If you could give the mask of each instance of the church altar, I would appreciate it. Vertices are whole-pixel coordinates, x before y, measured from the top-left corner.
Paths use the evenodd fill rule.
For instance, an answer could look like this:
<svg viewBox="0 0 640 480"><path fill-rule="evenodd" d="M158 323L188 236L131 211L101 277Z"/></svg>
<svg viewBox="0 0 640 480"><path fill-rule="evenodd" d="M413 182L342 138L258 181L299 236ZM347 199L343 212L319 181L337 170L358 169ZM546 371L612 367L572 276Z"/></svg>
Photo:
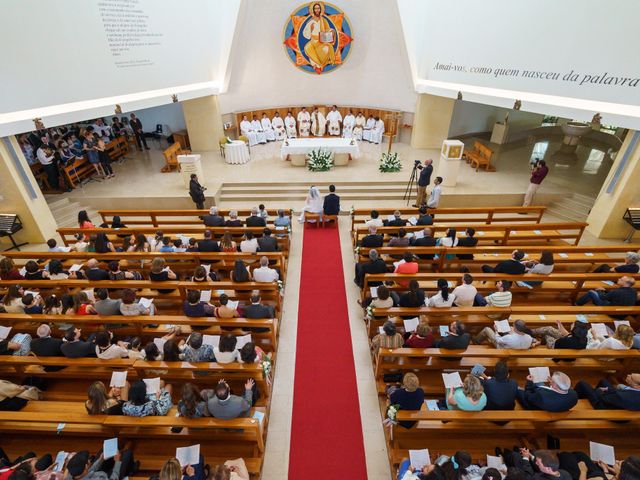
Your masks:
<svg viewBox="0 0 640 480"><path fill-rule="evenodd" d="M288 139L283 142L281 149L281 158L284 160L291 160L293 166L304 166L307 154L311 151L317 149L323 149L334 153L334 165L346 165L351 158L358 158L360 154L359 146L357 141L353 139L341 138L321 138L304 138Z"/></svg>

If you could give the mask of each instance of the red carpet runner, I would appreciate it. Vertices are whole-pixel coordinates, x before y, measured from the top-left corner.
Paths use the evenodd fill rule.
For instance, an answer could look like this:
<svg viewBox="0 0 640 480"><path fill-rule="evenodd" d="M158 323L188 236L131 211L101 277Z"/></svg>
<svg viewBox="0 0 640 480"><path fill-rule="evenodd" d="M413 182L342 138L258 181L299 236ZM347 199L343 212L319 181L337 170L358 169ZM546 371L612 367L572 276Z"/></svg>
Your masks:
<svg viewBox="0 0 640 480"><path fill-rule="evenodd" d="M311 478L334 479L367 479L355 370L352 349L338 229L334 227L321 228L307 227L304 233L299 304L296 361L289 468L289 480L307 480Z"/></svg>

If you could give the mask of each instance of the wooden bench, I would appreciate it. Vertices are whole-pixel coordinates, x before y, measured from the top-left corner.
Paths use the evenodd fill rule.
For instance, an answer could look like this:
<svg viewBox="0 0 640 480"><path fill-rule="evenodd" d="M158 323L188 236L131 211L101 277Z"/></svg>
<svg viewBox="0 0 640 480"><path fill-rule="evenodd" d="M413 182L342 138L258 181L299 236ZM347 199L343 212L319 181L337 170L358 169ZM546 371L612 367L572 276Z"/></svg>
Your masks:
<svg viewBox="0 0 640 480"><path fill-rule="evenodd" d="M130 225L145 225L157 227L161 226L190 225L203 225L203 221L201 217L209 214L209 209L197 210L159 210L154 209L150 210L126 209L114 209L109 210L98 210L103 222L111 223L114 216L119 216L123 224ZM246 218L251 215L251 209L218 209L218 214L228 219L230 211L236 211L239 219L244 222ZM272 208L268 209L270 216L266 223L273 230L272 222L277 218L277 211L281 209L291 219L291 208Z"/></svg>
<svg viewBox="0 0 640 480"><path fill-rule="evenodd" d="M96 172L92 164L87 160L85 156L80 157L76 157L70 162L62 168L63 175L64 175L67 182L72 188L76 188L84 180L93 176Z"/></svg>
<svg viewBox="0 0 640 480"><path fill-rule="evenodd" d="M163 155L165 159L165 166L162 167L161 172L165 173L170 172L174 170L179 170L178 155L186 155L191 153L190 150L186 150L181 147L180 143L176 142L163 151Z"/></svg>
<svg viewBox="0 0 640 480"><path fill-rule="evenodd" d="M533 295L548 294L567 294L573 303L581 292L597 288L609 289L618 287L614 283L623 275L616 273L552 273L548 275L511 275L491 273L478 273L473 275L474 279L474 285L481 294L496 292L495 282L499 280L508 280L513 283L510 290L514 295L514 299L521 294ZM378 274L365 274L364 287L361 291L361 299L364 300L370 291L370 284L391 281L396 282L388 288L393 291L406 291L408 288L397 284L398 279L407 284L412 279L416 279L427 292L436 290L436 283L438 279L442 278L450 282L454 287L460 283L462 277L460 273L439 272L435 273L399 274L394 273ZM517 285L516 282L526 282L529 281L541 281L543 285L531 286ZM628 275L638 280L640 278L640 274ZM612 285L603 282L612 282Z"/></svg>
<svg viewBox="0 0 640 480"><path fill-rule="evenodd" d="M452 207L429 209L428 213L439 223L455 223L482 224L490 224L499 222L506 223L540 223L546 208L545 206L532 206L526 207L514 206L512 207ZM385 219L398 209L404 218L419 217L419 208L400 207L402 208L376 208L381 219ZM364 224L370 217L371 209L358 208L351 211L351 230L357 224Z"/></svg>
<svg viewBox="0 0 640 480"><path fill-rule="evenodd" d="M481 245L474 247L379 247L374 249L392 270L393 263L406 252L410 252L417 257L416 261L421 265L431 265L437 271L452 271L462 265L469 267L477 266L485 264L494 265L501 261L511 258L514 247L500 246ZM526 255L524 260L538 260L541 253L547 251L554 254L554 270L591 271L596 265L605 264L624 263L624 254L629 250L629 246L590 246L528 245L519 247ZM358 250L358 262L367 262L370 249L361 247ZM458 258L458 255L473 256L473 258ZM432 255L432 259L424 258Z"/></svg>
<svg viewBox="0 0 640 480"><path fill-rule="evenodd" d="M479 245L491 244L512 245L528 245L544 243L548 245L550 241L571 243L577 246L588 224L584 222L556 222L540 224L498 224L484 225L476 230L475 236L478 240ZM393 236L397 236L400 229L402 228L407 232L414 232L424 230L425 226L414 226L409 225L402 227L379 227L376 233L385 235L385 243ZM445 236L448 229L453 228L462 235L469 225L435 224L428 227L436 238ZM364 226L356 226L351 234L354 247L359 244L362 237L368 235L368 228Z"/></svg>
<svg viewBox="0 0 640 480"><path fill-rule="evenodd" d="M495 167L491 166L491 161L494 151L479 141L475 141L472 149L464 151L466 157L472 168L475 167L477 173L480 167L484 167L486 171L495 171Z"/></svg>
<svg viewBox="0 0 640 480"><path fill-rule="evenodd" d="M127 136L123 135L115 138L109 142L106 146L105 150L108 154L112 162L113 161L118 161L122 159L126 156L129 151L129 142Z"/></svg>
<svg viewBox="0 0 640 480"><path fill-rule="evenodd" d="M255 237L260 237L263 235L264 227L193 227L163 227L162 231L165 236L177 238L177 234L192 237L196 239L204 239L204 231L210 231L215 239L221 238L226 232L230 232L237 242L247 231L253 233ZM118 235L134 235L140 233L147 235L154 235L158 229L151 227L129 227L120 229L104 228L83 229L75 228L59 228L57 231L66 246L72 245L77 242L75 235L80 232L88 236L94 233L105 233L109 239L117 245L121 244L122 240ZM290 238L288 234L281 235L279 231L273 231L273 234L277 240L279 251L287 254L290 248Z"/></svg>

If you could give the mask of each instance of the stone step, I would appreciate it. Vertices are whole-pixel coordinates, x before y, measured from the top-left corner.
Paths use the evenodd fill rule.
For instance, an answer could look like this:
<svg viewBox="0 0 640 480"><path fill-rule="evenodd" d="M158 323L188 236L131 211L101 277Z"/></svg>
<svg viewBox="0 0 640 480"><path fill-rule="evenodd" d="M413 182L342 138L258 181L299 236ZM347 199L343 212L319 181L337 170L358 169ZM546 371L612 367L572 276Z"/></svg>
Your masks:
<svg viewBox="0 0 640 480"><path fill-rule="evenodd" d="M233 193L229 194L223 193L220 197L220 202L251 201L259 203L272 202L291 200L305 200L307 192L302 192L298 193L292 192L257 192L253 193ZM388 192L383 192L371 190L364 190L361 192L338 192L342 201L355 200L370 200L374 197L378 200L402 200L404 193L404 189Z"/></svg>
<svg viewBox="0 0 640 480"><path fill-rule="evenodd" d="M224 187L220 190L221 195L241 194L269 194L273 192L292 194L308 195L309 190L309 186L291 187L281 186L269 188L261 187L246 187L242 185L232 187ZM395 185L390 185L385 184L381 185L353 186L349 187L337 186L336 192L340 195L355 193L368 192L372 194L377 194L380 192L403 192L407 189L407 184ZM321 193L328 193L328 188L321 188Z"/></svg>
<svg viewBox="0 0 640 480"><path fill-rule="evenodd" d="M335 184L337 188L342 188L350 186L394 185L404 185L408 182L399 180L400 181L386 181L382 182L360 181L342 181L338 182L334 181L302 181L280 182L244 182L241 184L227 183L223 183L222 188L229 187L243 186L244 187L258 187L263 188L276 187L278 188L292 186L306 186L308 190L310 185L325 186Z"/></svg>
<svg viewBox="0 0 640 480"><path fill-rule="evenodd" d="M52 212L53 212L70 204L70 202L68 198L64 198L60 199L54 196L45 196L45 198Z"/></svg>

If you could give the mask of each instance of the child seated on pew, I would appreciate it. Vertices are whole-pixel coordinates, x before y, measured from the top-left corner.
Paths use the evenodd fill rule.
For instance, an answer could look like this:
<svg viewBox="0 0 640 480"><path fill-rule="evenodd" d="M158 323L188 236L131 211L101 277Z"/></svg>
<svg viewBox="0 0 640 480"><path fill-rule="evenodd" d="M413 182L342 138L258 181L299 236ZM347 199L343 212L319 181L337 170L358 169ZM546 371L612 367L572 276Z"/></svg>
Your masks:
<svg viewBox="0 0 640 480"><path fill-rule="evenodd" d="M127 416L143 417L150 416L163 416L167 414L173 405L171 396L172 386L161 381L159 391L154 393L147 394L147 387L145 381L139 380L132 385L129 391L129 400L124 403L122 407L123 414Z"/></svg>
<svg viewBox="0 0 640 480"><path fill-rule="evenodd" d="M42 297L39 295L34 296L33 294L29 293L22 296L22 302L24 306L24 314L42 314L43 312L42 302Z"/></svg>

